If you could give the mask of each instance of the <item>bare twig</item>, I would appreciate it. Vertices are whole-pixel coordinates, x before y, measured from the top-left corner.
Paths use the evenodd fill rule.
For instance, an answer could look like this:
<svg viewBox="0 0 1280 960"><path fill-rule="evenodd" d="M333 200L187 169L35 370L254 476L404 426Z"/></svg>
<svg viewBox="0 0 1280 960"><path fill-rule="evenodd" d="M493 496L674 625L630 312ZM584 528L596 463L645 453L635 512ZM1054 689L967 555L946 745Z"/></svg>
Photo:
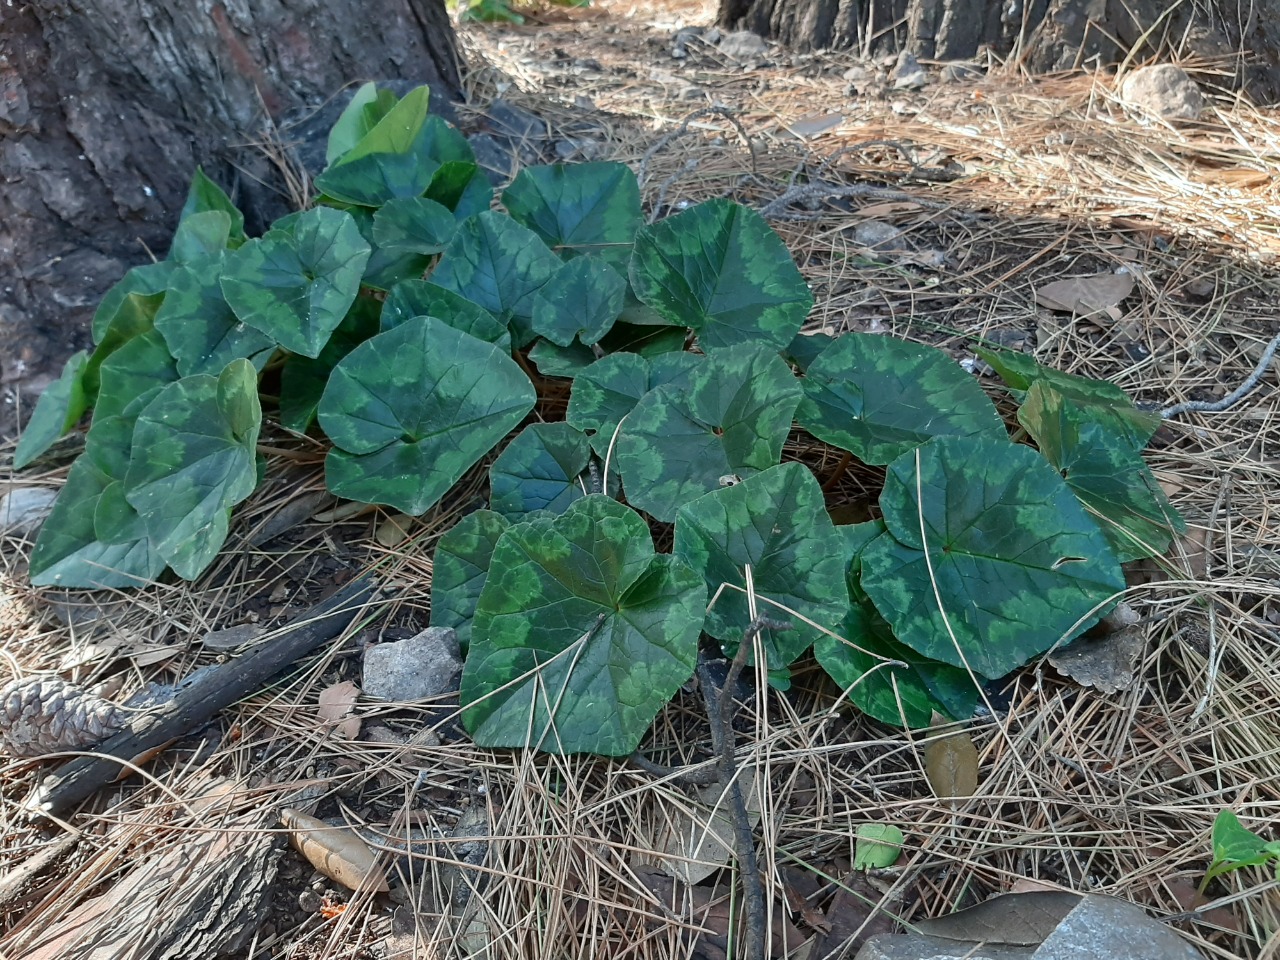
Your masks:
<svg viewBox="0 0 1280 960"><path fill-rule="evenodd" d="M746 960L763 960L765 955L767 912L763 885L755 851L754 837L738 773L732 728L733 710L733 691L757 636L764 629L789 629L791 624L757 616L748 626L726 676L724 685L718 691L704 663L699 666L700 683L709 718L713 747L719 759L719 778L726 786L734 829L734 846L743 885L744 911L746 922L746 945L738 954Z"/></svg>
<svg viewBox="0 0 1280 960"><path fill-rule="evenodd" d="M1258 384L1272 361L1280 344L1280 332L1271 339L1260 360L1252 372L1238 388L1226 396L1216 401L1187 401L1164 408L1160 412L1161 419L1168 419L1189 412L1222 412L1229 409L1251 392Z"/></svg>
<svg viewBox="0 0 1280 960"><path fill-rule="evenodd" d="M713 105L693 112L686 116L675 130L671 131L652 144L645 152L638 165L637 178L642 185L646 182L649 161L674 140L688 133L690 124L696 120L708 116L719 116L729 121L735 128L750 152L752 174L758 170L756 148L735 112L726 107Z"/></svg>

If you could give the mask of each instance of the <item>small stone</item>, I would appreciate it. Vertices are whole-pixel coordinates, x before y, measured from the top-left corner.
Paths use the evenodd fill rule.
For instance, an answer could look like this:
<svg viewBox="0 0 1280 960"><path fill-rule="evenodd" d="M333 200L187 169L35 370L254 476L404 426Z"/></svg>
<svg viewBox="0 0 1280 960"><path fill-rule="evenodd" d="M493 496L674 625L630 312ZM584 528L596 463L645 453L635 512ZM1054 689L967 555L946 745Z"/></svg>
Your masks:
<svg viewBox="0 0 1280 960"><path fill-rule="evenodd" d="M303 889L298 896L298 905L300 909L308 913L317 913L323 905L323 897L316 891L309 889Z"/></svg>
<svg viewBox="0 0 1280 960"><path fill-rule="evenodd" d="M518 163L513 149L500 143L497 137L487 133L478 133L467 138L479 165L491 182L496 186L508 181L514 177Z"/></svg>
<svg viewBox="0 0 1280 960"><path fill-rule="evenodd" d="M914 90L923 88L927 82L927 75L913 54L908 51L904 50L899 56L890 77L892 88L896 90Z"/></svg>
<svg viewBox="0 0 1280 960"><path fill-rule="evenodd" d="M900 248L901 244L897 243L902 234L900 229L882 221L872 219L861 222L854 228L854 238L856 243L867 248L886 250Z"/></svg>
<svg viewBox="0 0 1280 960"><path fill-rule="evenodd" d="M851 66L842 73L842 79L856 84L865 81L872 75L873 71L871 67L865 64L858 63Z"/></svg>
<svg viewBox="0 0 1280 960"><path fill-rule="evenodd" d="M0 498L0 530L15 536L26 536L36 531L50 513L57 496L57 491L49 488L41 487L20 487L10 491Z"/></svg>
<svg viewBox="0 0 1280 960"><path fill-rule="evenodd" d="M517 139L540 139L547 137L547 126L545 121L530 112L503 99L496 99L490 103L486 115L498 133Z"/></svg>
<svg viewBox="0 0 1280 960"><path fill-rule="evenodd" d="M760 58L766 55L768 49L765 40L753 32L744 30L729 33L721 37L718 48L722 54L738 60L747 60Z"/></svg>
<svg viewBox="0 0 1280 960"><path fill-rule="evenodd" d="M367 695L398 702L426 699L455 691L462 666L460 651L456 635L452 628L430 627L410 639L368 647L364 654L362 688Z"/></svg>
<svg viewBox="0 0 1280 960"><path fill-rule="evenodd" d="M1159 64L1139 68L1126 76L1121 85L1120 94L1126 104L1150 115L1164 119L1196 120L1207 104L1199 87L1182 68L1172 64Z"/></svg>

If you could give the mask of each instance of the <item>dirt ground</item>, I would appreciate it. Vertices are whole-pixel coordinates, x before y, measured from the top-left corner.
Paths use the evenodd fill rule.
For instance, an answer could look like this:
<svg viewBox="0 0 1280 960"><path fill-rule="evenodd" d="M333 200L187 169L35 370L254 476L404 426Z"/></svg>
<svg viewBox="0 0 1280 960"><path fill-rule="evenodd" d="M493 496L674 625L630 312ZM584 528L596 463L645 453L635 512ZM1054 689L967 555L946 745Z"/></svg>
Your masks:
<svg viewBox="0 0 1280 960"><path fill-rule="evenodd" d="M320 696L359 675L364 646L411 636L427 622L433 544L480 492L482 478L395 536L379 510L335 517L324 498L319 448L277 437L266 483L237 514L228 551L198 583L162 583L132 595L65 596L26 585L27 540L7 536L0 571L0 651L11 674L53 673L89 686L115 677L121 698L151 681L172 682L226 655L201 644L211 629L280 626L374 563L384 584L381 619L353 630L150 763L146 774L102 790L62 824L24 815L48 764L11 761L0 769L0 956L97 956L76 942L128 943L151 909L188 925L178 940L217 914L211 892L237 863L244 898L272 886L263 924L246 921L236 957L723 957L737 903L731 865L686 884L655 870L656 852L695 798L686 788L622 762L479 750L462 734L449 703L354 703L355 725ZM1169 126L1125 110L1107 76L1026 77L996 62L957 77L930 63L923 89L892 90L888 65L841 54L729 53L682 28L711 26L714 7L652 0L539 10L523 25L464 26L473 129L494 125L495 103L527 121L518 152L524 162L618 159L634 164L655 215L720 194L768 210L816 294L810 329L870 331L934 343L973 367L976 339L1031 352L1042 362L1111 381L1153 406L1223 397L1244 380L1279 327L1280 117L1213 89L1214 64L1193 65L1214 106L1198 123ZM774 956L838 957L887 924L877 906L908 922L1035 886L1107 893L1141 905L1211 957L1280 957L1280 883L1265 869L1229 873L1195 898L1210 855L1209 826L1224 807L1264 834L1280 817L1280 523L1280 400L1275 371L1229 412L1173 417L1158 432L1147 459L1190 530L1163 561L1132 568L1126 601L1138 615L1143 639L1129 687L1107 694L1044 667L1022 670L992 695L999 708L968 725L981 761L975 796L957 807L936 800L920 768L926 737L881 726L843 705L815 665L801 665L787 694L753 686L739 715L740 765L754 771ZM419 854L388 894L350 893L286 847L277 814L284 805L371 830L377 848ZM707 724L700 696L690 689L662 713L643 749L674 764L706 760ZM1134 280L1114 309L1083 319L1036 302L1049 281L1106 273ZM907 837L898 865L866 874L852 871L854 829L865 822L893 822ZM850 471L830 489L831 506L858 505L878 478ZM839 456L797 436L786 452L828 476ZM58 487L66 472L57 465L0 483ZM777 204L799 182L840 187ZM39 872L21 868L53 850Z"/></svg>

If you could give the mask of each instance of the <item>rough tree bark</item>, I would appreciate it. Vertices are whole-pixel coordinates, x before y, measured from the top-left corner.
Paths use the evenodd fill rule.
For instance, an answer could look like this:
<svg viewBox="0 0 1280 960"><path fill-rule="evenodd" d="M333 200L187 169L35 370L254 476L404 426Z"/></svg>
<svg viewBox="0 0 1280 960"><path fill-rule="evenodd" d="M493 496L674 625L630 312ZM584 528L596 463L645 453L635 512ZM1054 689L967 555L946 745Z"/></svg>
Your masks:
<svg viewBox="0 0 1280 960"><path fill-rule="evenodd" d="M1234 86L1244 88L1256 101L1271 102L1280 97L1280 0L1030 0L720 0L719 19L723 27L749 30L800 49L851 48L869 56L908 50L922 58L950 60L972 58L985 46L1002 56L1013 56L1033 71L1047 71L1118 63L1133 50L1138 63L1154 57L1198 55L1211 58L1236 71Z"/></svg>
<svg viewBox="0 0 1280 960"><path fill-rule="evenodd" d="M38 0L0 4L0 376L0 438L13 433L16 401L27 407L67 355L86 344L89 319L101 293L129 267L164 254L192 173L198 163L240 203L252 228L283 212L279 173L260 145L274 135L287 140L327 126L341 106L333 98L346 84L371 79L431 84L435 108L448 115L461 90L457 44L442 0L385 0L373 5L335 0Z"/></svg>

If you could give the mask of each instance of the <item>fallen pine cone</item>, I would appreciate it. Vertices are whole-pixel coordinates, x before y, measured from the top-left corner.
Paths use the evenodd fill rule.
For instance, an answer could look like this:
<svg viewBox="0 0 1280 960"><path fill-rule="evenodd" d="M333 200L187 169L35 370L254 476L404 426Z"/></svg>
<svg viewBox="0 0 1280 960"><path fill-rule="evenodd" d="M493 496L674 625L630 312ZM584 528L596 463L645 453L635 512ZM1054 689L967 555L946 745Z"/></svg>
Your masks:
<svg viewBox="0 0 1280 960"><path fill-rule="evenodd" d="M13 757L37 757L56 752L89 748L108 738L128 723L128 712L118 705L79 686L54 677L29 677L12 681L0 691L0 752Z"/></svg>

